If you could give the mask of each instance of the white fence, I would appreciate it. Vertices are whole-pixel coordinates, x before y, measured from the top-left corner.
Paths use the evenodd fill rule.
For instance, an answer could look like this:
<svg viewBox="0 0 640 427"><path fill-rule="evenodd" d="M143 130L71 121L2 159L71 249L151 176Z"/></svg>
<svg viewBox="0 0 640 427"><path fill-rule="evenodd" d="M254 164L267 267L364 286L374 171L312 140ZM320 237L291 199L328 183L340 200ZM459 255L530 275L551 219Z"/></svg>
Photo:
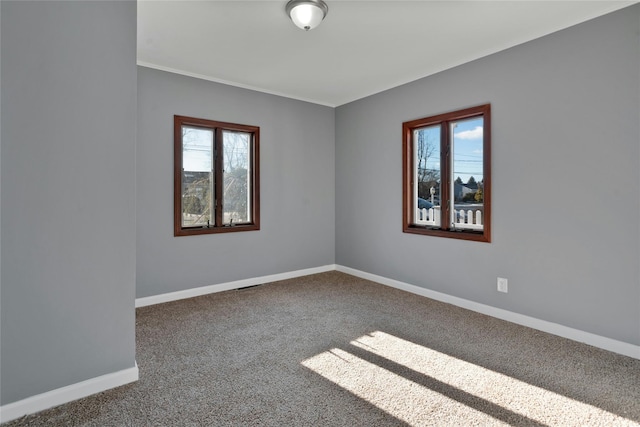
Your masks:
<svg viewBox="0 0 640 427"><path fill-rule="evenodd" d="M458 229L479 230L483 230L482 214L482 210L462 210L454 210L454 228ZM441 227L441 210L438 208L432 208L428 209L424 208L422 209L418 209L415 221L416 224L437 227Z"/></svg>

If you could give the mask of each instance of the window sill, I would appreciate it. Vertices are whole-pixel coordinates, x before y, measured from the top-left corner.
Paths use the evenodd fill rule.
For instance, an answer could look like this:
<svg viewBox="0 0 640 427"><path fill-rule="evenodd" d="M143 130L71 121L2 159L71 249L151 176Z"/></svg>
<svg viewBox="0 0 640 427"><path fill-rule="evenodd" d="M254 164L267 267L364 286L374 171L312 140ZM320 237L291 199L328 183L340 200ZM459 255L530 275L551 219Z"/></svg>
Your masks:
<svg viewBox="0 0 640 427"><path fill-rule="evenodd" d="M259 224L236 224L219 227L204 227L182 228L174 230L174 237L182 236L203 235L225 233L235 232L252 231L259 230L260 228Z"/></svg>
<svg viewBox="0 0 640 427"><path fill-rule="evenodd" d="M486 230L482 232L463 230L449 230L435 229L412 225L410 225L402 228L404 233L423 235L456 239L481 242L490 243L491 239Z"/></svg>

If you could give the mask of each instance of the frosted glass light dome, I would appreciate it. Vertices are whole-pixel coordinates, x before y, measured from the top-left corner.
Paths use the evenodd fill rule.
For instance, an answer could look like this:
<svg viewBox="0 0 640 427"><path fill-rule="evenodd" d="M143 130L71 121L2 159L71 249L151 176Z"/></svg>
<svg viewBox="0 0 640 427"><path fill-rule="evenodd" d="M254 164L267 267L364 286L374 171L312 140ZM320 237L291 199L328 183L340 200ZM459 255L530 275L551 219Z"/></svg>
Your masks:
<svg viewBox="0 0 640 427"><path fill-rule="evenodd" d="M320 24L328 12L328 6L321 0L292 0L287 3L286 10L294 24L298 27L307 31L316 27Z"/></svg>

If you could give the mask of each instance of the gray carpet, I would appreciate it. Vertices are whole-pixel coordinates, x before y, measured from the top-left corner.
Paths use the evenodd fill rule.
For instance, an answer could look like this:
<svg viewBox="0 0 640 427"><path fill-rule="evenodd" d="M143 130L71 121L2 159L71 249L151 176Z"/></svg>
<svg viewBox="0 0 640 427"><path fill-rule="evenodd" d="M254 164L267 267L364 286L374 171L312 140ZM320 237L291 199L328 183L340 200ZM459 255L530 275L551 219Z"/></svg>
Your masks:
<svg viewBox="0 0 640 427"><path fill-rule="evenodd" d="M253 287L137 309L137 361L140 371L140 381L8 423L6 427L29 426L428 426L514 425L533 426L640 425L640 361L393 289L335 271Z"/></svg>

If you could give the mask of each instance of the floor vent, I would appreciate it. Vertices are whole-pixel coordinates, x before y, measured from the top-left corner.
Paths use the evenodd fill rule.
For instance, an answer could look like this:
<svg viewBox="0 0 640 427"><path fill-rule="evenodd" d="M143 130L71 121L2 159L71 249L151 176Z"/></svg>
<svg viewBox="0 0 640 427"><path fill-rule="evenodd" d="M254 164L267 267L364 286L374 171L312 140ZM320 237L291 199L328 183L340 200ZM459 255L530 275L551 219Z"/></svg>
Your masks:
<svg viewBox="0 0 640 427"><path fill-rule="evenodd" d="M237 291L243 291L258 287L262 286L265 284L263 283L260 284L252 285L244 287L234 289Z"/></svg>

